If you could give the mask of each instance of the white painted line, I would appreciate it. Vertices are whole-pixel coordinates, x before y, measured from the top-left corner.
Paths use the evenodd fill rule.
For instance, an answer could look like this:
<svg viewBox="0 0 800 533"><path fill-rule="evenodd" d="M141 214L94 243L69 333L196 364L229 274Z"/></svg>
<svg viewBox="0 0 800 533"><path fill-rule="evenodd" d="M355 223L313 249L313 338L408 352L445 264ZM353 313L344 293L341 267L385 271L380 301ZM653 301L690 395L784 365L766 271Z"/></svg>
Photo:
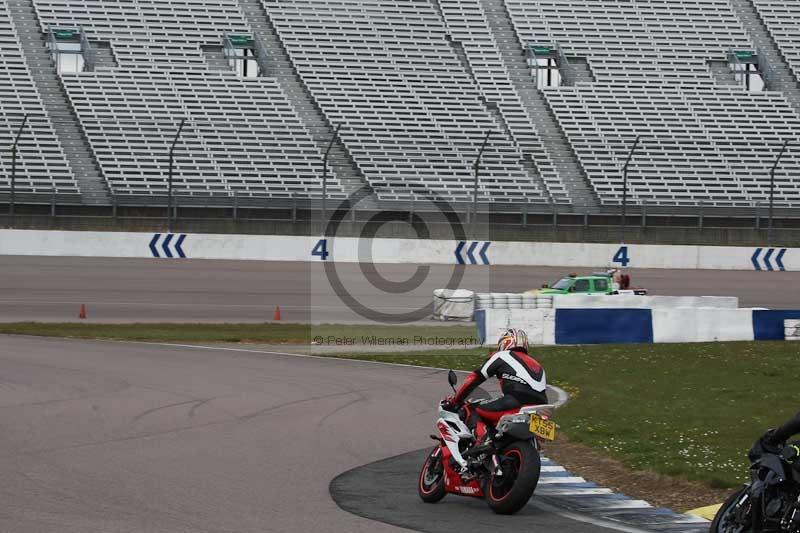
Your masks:
<svg viewBox="0 0 800 533"><path fill-rule="evenodd" d="M542 466L541 468L541 472L544 473L562 472L566 472L566 468L559 466Z"/></svg>
<svg viewBox="0 0 800 533"><path fill-rule="evenodd" d="M643 500L624 500L610 499L611 498L603 500L602 509L635 509L652 508L652 505Z"/></svg>
<svg viewBox="0 0 800 533"><path fill-rule="evenodd" d="M585 479L581 477L544 477L539 480L539 484L553 484L557 485L562 484L575 484L586 483Z"/></svg>
<svg viewBox="0 0 800 533"><path fill-rule="evenodd" d="M217 350L224 351L293 357L317 359L329 361L346 361L352 363L363 363L420 369L447 371L451 369L427 366L393 363L347 358L342 358L334 356L322 356L307 354L235 348L223 346L209 346L188 344L170 343L160 343L136 341L106 341L109 342L125 342L137 344L196 349L213 351ZM555 403L556 407L561 407L566 403L569 397L564 390L554 386L548 385L548 389L552 390L556 395L557 398ZM465 371L458 371L462 373L469 373Z"/></svg>
<svg viewBox="0 0 800 533"><path fill-rule="evenodd" d="M562 496L570 495L571 496L577 496L608 495L613 494L613 490L606 488L569 488L567 489L554 486L542 487L540 491L537 487L537 492L543 495Z"/></svg>
<svg viewBox="0 0 800 533"><path fill-rule="evenodd" d="M599 527L626 533L652 533L652 530L645 530L621 524L616 522L563 510L537 500L535 497L528 504L535 508L575 521L590 524Z"/></svg>

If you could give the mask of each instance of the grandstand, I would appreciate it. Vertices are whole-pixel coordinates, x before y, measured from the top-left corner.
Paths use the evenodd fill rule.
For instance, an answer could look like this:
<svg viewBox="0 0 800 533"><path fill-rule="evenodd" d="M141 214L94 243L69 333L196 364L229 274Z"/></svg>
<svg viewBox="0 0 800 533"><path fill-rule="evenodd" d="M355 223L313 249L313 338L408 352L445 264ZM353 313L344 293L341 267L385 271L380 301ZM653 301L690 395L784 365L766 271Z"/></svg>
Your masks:
<svg viewBox="0 0 800 533"><path fill-rule="evenodd" d="M4 147L11 145L25 114L29 117L29 132L20 145L17 164L17 171L20 178L17 184L19 192L37 193L48 191L54 188L67 194L77 193L78 188L59 141L45 111L44 105L29 70L6 3L1 3L0 8L0 70L3 74L4 83L0 87L0 141ZM4 150L0 165L4 178L11 175L11 155Z"/></svg>
<svg viewBox="0 0 800 533"><path fill-rule="evenodd" d="M394 205L432 194L452 202L471 202L476 191L481 203L555 205L576 210L614 208L622 198L621 168L637 136L641 140L628 171L628 202L659 206L752 207L769 200L769 171L784 141L794 139L800 127L800 32L800 8L777 0L494 0L175 0L14 0L0 6L0 66L8 81L0 90L0 142L10 147L26 114L29 119L19 147L15 183L18 193L80 197L82 203L104 205L134 197L142 202L166 194L168 153L183 118L187 122L175 149L174 186L177 195L209 200L251 197L316 200L323 194L323 155L330 149L327 195L339 199L363 188L376 205ZM800 197L800 181L790 179L800 168L800 149L789 149L776 178L775 200L789 206ZM0 189L11 185L11 153L4 149L0 158ZM475 156L487 133L489 141L475 184Z"/></svg>

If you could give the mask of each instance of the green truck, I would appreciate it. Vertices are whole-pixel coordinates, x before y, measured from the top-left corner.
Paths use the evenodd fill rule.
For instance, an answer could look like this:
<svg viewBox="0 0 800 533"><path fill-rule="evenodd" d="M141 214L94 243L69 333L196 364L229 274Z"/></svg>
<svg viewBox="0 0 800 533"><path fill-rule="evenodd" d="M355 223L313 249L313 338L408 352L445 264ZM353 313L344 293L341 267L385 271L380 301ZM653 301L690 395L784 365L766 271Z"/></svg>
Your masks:
<svg viewBox="0 0 800 533"><path fill-rule="evenodd" d="M573 274L562 278L552 286L546 285L541 288L528 291L529 294L549 295L566 294L600 295L605 294L626 294L647 295L646 289L640 288L631 288L629 275L619 275L616 282L612 272L597 272L592 274L580 276Z"/></svg>

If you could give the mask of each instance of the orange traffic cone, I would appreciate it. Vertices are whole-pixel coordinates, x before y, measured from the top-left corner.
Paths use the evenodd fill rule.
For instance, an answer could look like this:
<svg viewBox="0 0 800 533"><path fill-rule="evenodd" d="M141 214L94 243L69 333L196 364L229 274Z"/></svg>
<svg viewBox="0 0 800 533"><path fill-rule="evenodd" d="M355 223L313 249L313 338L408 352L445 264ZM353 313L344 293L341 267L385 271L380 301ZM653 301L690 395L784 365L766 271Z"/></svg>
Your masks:
<svg viewBox="0 0 800 533"><path fill-rule="evenodd" d="M281 319L281 311L279 306L276 306L276 307L273 318L274 321L280 321Z"/></svg>
<svg viewBox="0 0 800 533"><path fill-rule="evenodd" d="M81 303L79 315L79 319L85 319L87 318L86 305Z"/></svg>

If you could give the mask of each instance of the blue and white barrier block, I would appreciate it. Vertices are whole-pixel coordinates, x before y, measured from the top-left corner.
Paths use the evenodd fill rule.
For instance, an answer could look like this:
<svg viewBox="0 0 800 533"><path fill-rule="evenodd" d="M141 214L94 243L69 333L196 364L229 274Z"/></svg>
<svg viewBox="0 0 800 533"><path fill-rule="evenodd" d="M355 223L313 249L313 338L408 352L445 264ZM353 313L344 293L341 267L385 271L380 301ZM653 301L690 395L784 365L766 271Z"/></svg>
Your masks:
<svg viewBox="0 0 800 533"><path fill-rule="evenodd" d="M785 331L784 322L787 320L795 320L800 319L800 310L754 310L752 319L754 336L755 340L785 340Z"/></svg>
<svg viewBox="0 0 800 533"><path fill-rule="evenodd" d="M555 323L555 344L599 344L650 343L654 342L654 328L652 311L648 309L557 309Z"/></svg>
<svg viewBox="0 0 800 533"><path fill-rule="evenodd" d="M567 308L551 309L528 309L514 310L490 309L475 311L479 338L486 345L492 345L507 327L524 328L528 333L532 344L580 344L677 343L766 340L782 340L787 338L787 323L798 324L790 331L800 337L800 310L778 310L680 307L676 308L633 309L606 309L598 308L576 309Z"/></svg>
<svg viewBox="0 0 800 533"><path fill-rule="evenodd" d="M800 320L795 320L784 320L784 334L785 340L790 341L800 341Z"/></svg>

